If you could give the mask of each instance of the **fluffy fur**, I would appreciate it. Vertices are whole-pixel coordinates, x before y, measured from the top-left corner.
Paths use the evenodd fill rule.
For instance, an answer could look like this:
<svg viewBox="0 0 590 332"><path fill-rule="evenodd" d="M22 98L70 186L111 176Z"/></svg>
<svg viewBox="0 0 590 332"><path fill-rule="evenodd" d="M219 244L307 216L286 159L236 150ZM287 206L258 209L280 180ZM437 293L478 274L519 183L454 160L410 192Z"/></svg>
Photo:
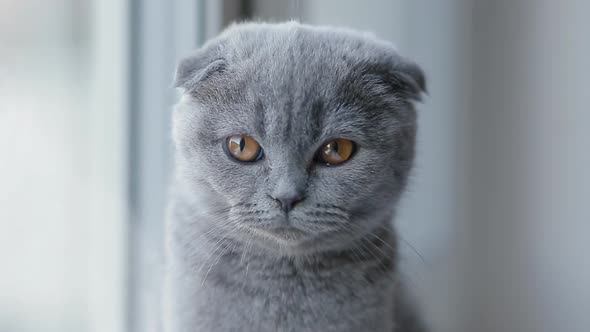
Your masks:
<svg viewBox="0 0 590 332"><path fill-rule="evenodd" d="M392 46L371 36L341 29L314 27L291 22L282 24L242 24L233 26L179 63L175 83L184 93L173 114L176 151L176 171L167 233L168 265L165 289L165 332L246 331L388 331L422 331L412 311L403 303L397 276L397 241L391 222L399 196L404 189L414 156L416 117L413 103L426 88L423 73L416 65L401 57ZM243 164L229 158L222 148L226 137L245 133L256 139L264 149L265 157L257 163ZM345 164L330 167L314 163L314 155L323 142L340 137L351 139L359 145L355 155ZM295 195L304 199L286 214L274 198Z"/></svg>

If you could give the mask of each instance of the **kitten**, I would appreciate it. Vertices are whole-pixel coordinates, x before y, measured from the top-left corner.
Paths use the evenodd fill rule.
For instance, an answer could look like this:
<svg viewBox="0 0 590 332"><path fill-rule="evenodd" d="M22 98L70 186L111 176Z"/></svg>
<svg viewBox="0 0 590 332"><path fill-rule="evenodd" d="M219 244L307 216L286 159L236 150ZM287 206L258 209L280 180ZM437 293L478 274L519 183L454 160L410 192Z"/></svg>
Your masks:
<svg viewBox="0 0 590 332"><path fill-rule="evenodd" d="M422 331L411 309L405 305L397 276L397 240L391 224L398 198L404 189L414 156L416 117L413 105L425 89L425 78L420 68L398 55L393 46L370 36L342 29L315 27L291 22L280 24L241 24L232 26L179 64L175 84L184 92L174 112L173 127L176 150L176 172L168 222L167 251L168 266L165 289L165 332L244 331L406 331Z"/></svg>

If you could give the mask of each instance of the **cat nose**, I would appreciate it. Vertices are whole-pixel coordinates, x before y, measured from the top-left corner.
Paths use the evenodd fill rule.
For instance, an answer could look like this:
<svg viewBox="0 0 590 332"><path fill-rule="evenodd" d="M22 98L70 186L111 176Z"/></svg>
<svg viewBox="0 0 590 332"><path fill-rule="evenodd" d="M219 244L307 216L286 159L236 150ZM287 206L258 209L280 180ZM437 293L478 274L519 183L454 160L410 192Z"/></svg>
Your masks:
<svg viewBox="0 0 590 332"><path fill-rule="evenodd" d="M296 204L300 202L303 198L299 195L289 195L291 196L286 196L274 197L272 198L279 202L282 208L285 212L288 212L292 210Z"/></svg>

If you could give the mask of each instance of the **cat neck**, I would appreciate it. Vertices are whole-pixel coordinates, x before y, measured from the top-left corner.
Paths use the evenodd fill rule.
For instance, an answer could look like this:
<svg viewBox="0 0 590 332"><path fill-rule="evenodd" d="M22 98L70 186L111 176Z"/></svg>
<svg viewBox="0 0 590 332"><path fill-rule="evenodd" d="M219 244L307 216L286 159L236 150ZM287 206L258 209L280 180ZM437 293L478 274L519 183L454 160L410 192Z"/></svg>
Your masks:
<svg viewBox="0 0 590 332"><path fill-rule="evenodd" d="M344 248L303 255L295 255L281 254L226 238L211 238L201 241L199 255L191 255L198 258L198 274L204 283L208 280L222 280L226 283L232 283L245 285L252 284L259 285L262 279L267 287L274 282L283 282L302 279L308 280L319 279L324 280L345 276L371 282L377 280L391 277L395 274L397 258L397 248L396 237L391 227L382 226L352 242Z"/></svg>

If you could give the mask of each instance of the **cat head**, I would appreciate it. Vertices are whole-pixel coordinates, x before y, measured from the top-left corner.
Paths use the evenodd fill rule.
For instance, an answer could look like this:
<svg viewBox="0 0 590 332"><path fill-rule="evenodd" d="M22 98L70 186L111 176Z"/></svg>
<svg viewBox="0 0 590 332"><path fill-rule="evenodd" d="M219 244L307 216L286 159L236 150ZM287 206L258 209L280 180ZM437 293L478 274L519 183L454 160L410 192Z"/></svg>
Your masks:
<svg viewBox="0 0 590 332"><path fill-rule="evenodd" d="M239 241L250 241L262 248L290 255L302 254L340 247L390 221L397 201L406 184L414 155L416 116L413 104L425 90L425 78L420 68L399 55L391 44L349 30L314 27L291 22L280 24L236 24L179 63L174 84L184 92L174 112L174 133L178 182L209 216L208 220L226 236Z"/></svg>

